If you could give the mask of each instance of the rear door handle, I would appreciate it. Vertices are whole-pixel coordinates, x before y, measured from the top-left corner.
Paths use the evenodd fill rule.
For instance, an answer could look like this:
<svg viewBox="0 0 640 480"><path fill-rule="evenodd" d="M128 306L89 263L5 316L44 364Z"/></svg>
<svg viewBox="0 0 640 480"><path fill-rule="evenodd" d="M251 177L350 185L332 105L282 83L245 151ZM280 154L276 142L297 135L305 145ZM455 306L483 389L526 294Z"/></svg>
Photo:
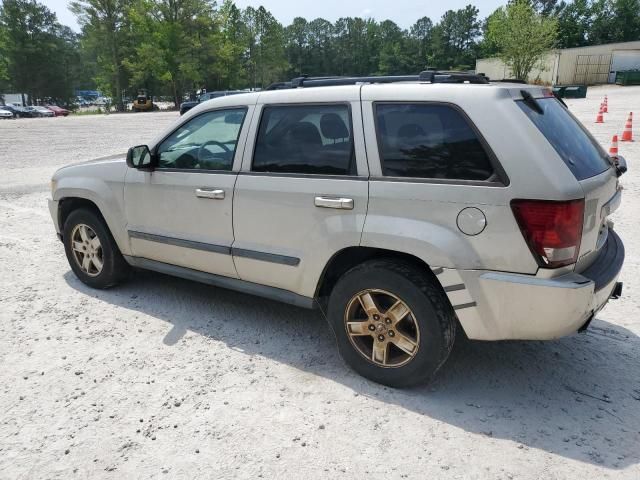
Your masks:
<svg viewBox="0 0 640 480"><path fill-rule="evenodd" d="M197 197L201 198L214 199L225 199L225 194L224 190L220 189L197 188L195 192Z"/></svg>
<svg viewBox="0 0 640 480"><path fill-rule="evenodd" d="M317 196L314 201L315 207L326 208L341 209L352 210L354 207L354 200L350 198L335 197L331 197Z"/></svg>

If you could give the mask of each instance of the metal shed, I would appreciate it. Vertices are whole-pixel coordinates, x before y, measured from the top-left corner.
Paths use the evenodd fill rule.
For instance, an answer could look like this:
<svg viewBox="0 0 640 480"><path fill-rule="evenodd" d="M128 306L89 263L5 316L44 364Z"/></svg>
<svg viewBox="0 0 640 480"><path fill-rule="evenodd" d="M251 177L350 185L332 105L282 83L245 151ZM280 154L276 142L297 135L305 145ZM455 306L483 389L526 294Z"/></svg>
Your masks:
<svg viewBox="0 0 640 480"><path fill-rule="evenodd" d="M589 85L609 83L615 83L615 73L619 71L640 69L640 41L627 42L563 49L550 51L541 62L542 67L531 72L528 81L556 85L580 84ZM484 73L491 78L498 79L511 77L511 72L501 60L496 58L478 59L476 63L476 71Z"/></svg>

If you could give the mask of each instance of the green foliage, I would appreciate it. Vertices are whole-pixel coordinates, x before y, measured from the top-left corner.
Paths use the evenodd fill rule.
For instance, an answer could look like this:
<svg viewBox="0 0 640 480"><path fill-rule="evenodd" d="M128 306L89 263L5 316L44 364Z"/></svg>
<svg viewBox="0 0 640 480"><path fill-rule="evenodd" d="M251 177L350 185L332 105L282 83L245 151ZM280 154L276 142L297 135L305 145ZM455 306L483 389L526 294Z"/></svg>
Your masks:
<svg viewBox="0 0 640 480"><path fill-rule="evenodd" d="M68 28L59 24L55 14L44 5L32 0L5 0L0 7L0 86L21 93L27 93L32 100L49 98L65 104L71 96L78 76L77 65L79 56L77 36Z"/></svg>
<svg viewBox="0 0 640 480"><path fill-rule="evenodd" d="M640 39L640 0L575 0L568 3L562 2L555 8L555 14L558 19L558 34L559 46L564 48L607 43L632 41Z"/></svg>
<svg viewBox="0 0 640 480"><path fill-rule="evenodd" d="M8 58L7 41L6 37L7 33L5 28L0 28L0 90L4 90L6 88L9 78L9 73L8 69L9 65Z"/></svg>
<svg viewBox="0 0 640 480"><path fill-rule="evenodd" d="M82 28L79 35L60 25L52 11L35 0L0 0L0 83L0 90L7 89L29 93L37 98L51 97L68 98L75 88L90 89L97 88L111 96L117 105L125 97L134 97L139 89L146 88L153 96L171 96L177 105L186 94L192 94L201 89L213 90L263 88L274 82L301 75L322 76L331 75L414 74L428 67L443 69L472 69L478 57L501 56L512 68L514 75L523 78L534 68L544 53L553 46L568 47L640 39L640 0L512 0L482 21L475 6L446 11L437 23L426 17L420 18L407 30L389 20L379 21L355 17L339 18L334 24L322 18L311 20L300 17L284 28L264 7L239 9L232 0L216 4L215 0L71 0L70 7Z"/></svg>
<svg viewBox="0 0 640 480"><path fill-rule="evenodd" d="M130 13L133 0L78 0L69 2L70 9L77 17L82 28L83 46L94 58L96 75L95 82L100 89L110 93L117 105L122 108L122 93L127 80L126 73L124 69L124 60L128 52L132 48L130 30Z"/></svg>
<svg viewBox="0 0 640 480"><path fill-rule="evenodd" d="M242 14L243 25L241 38L245 51L244 57L246 70L248 74L248 84L253 88L258 87L263 88L277 80L281 79L288 66L285 56L285 32L281 24L262 6L257 9L248 6Z"/></svg>
<svg viewBox="0 0 640 480"><path fill-rule="evenodd" d="M180 102L184 91L204 84L206 72L201 66L213 63L216 56L214 9L214 2L207 0L138 0L130 10L128 15L131 26L132 47L123 61L130 76L130 86L149 88L154 94L158 86L167 86L177 106Z"/></svg>
<svg viewBox="0 0 640 480"><path fill-rule="evenodd" d="M544 16L535 12L528 0L516 0L495 12L491 17L487 26L487 39L495 45L499 56L502 60L511 70L514 77L523 80L527 80L530 73L540 62L543 57L555 44L557 32L557 23L556 19Z"/></svg>

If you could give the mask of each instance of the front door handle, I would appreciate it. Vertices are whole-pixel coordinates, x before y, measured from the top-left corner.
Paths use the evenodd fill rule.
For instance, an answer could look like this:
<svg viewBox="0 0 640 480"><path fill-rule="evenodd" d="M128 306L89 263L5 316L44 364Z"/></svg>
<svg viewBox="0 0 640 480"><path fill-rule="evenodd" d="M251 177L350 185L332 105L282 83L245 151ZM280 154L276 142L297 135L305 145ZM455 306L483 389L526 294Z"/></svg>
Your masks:
<svg viewBox="0 0 640 480"><path fill-rule="evenodd" d="M352 210L354 207L354 200L350 198L332 197L316 196L314 203L316 207L326 208L341 209Z"/></svg>
<svg viewBox="0 0 640 480"><path fill-rule="evenodd" d="M197 197L201 198L214 199L225 199L225 194L224 190L220 189L197 188L195 192Z"/></svg>

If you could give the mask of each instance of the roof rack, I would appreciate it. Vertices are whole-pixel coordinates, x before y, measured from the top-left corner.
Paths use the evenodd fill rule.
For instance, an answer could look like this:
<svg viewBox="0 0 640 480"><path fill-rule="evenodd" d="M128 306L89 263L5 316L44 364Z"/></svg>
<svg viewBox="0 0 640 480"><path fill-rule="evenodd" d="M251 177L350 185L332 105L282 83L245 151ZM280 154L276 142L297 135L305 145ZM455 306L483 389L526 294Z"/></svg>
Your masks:
<svg viewBox="0 0 640 480"><path fill-rule="evenodd" d="M511 83L522 84L526 84L529 83L525 80L519 79L512 78L514 79L504 78L500 80L494 80L494 81L502 83Z"/></svg>
<svg viewBox="0 0 640 480"><path fill-rule="evenodd" d="M343 76L323 77L315 77L303 76L297 77L288 82L279 82L271 84L266 90L275 90L327 86L350 85L369 83L385 83L408 82L437 83L461 83L484 84L489 83L489 78L482 73L478 74L473 73L430 70L426 70L417 75L379 76L348 77Z"/></svg>

